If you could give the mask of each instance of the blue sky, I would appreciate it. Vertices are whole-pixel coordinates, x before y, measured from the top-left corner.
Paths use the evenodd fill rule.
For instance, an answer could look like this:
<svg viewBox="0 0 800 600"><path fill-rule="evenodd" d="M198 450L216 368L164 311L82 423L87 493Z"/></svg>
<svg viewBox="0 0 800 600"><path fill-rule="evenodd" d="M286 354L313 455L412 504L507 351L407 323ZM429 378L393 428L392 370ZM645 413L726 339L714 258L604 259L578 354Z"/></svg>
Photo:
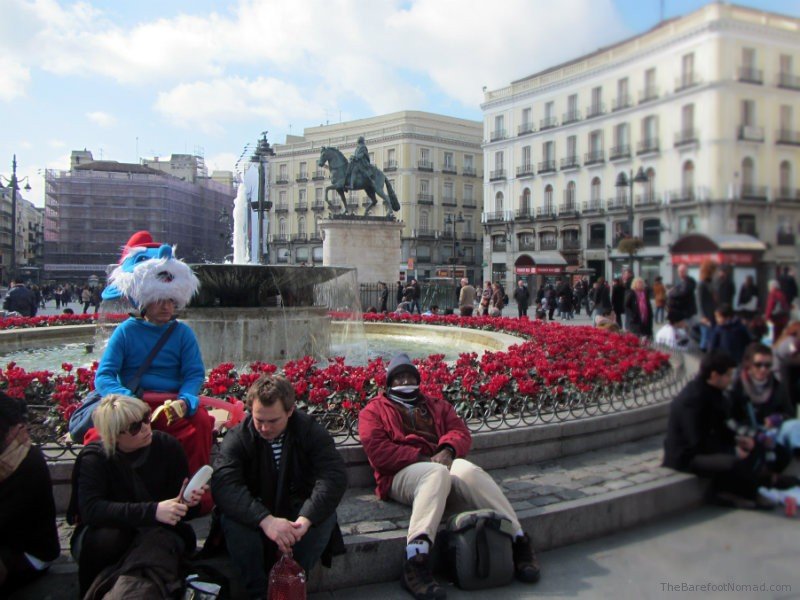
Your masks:
<svg viewBox="0 0 800 600"><path fill-rule="evenodd" d="M87 0L0 0L0 129L0 175L10 176L12 153L17 155L20 176L28 176L34 190L24 196L40 206L44 203L42 174L44 168L67 168L70 150L88 148L96 157L134 163L141 157L201 152L210 168L230 169L246 144L268 129L271 142L282 142L287 133L301 134L304 127L365 117L405 109L416 109L480 120L481 87L497 88L525 75L653 27L659 20L660 0L341 0ZM743 1L738 3L800 17L800 0ZM685 14L705 4L700 0L663 0L665 18Z"/></svg>

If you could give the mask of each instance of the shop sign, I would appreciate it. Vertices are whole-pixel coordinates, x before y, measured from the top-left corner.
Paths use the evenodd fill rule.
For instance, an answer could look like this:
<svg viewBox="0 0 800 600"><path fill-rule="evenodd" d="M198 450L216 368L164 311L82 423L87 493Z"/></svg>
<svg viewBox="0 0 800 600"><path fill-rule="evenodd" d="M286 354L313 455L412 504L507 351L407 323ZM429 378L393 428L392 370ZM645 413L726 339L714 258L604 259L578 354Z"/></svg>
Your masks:
<svg viewBox="0 0 800 600"><path fill-rule="evenodd" d="M563 267L554 265L550 266L546 265L540 265L536 266L519 266L515 267L515 273L519 275L529 275L533 274L554 275L562 274L564 271Z"/></svg>
<svg viewBox="0 0 800 600"><path fill-rule="evenodd" d="M672 264L677 265L683 264L690 265L699 265L706 261L712 261L718 264L738 266L752 265L756 263L754 254L750 253L737 252L725 253L720 252L718 253L684 254L674 254L671 256Z"/></svg>

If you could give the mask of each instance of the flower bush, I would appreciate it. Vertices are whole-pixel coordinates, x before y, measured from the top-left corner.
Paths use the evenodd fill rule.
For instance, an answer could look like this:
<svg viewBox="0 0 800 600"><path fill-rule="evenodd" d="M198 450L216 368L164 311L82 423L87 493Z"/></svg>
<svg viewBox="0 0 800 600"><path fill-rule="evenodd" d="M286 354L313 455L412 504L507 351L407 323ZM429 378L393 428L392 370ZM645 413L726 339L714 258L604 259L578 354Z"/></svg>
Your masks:
<svg viewBox="0 0 800 600"><path fill-rule="evenodd" d="M101 315L89 314L63 314L47 316L27 317L5 317L0 320L0 330L44 327L93 324L97 322L100 315L104 321L113 322L121 321L128 317L128 314L106 313Z"/></svg>
<svg viewBox="0 0 800 600"><path fill-rule="evenodd" d="M641 386L656 380L670 368L669 355L643 346L635 336L612 334L590 327L576 327L517 318L364 314L364 320L463 327L503 332L519 336L521 341L502 352L462 353L454 364L448 364L439 353L416 361L422 377L421 388L425 394L452 402L462 416L487 405L496 407L541 398L556 402L565 397L591 398L628 386ZM311 413L320 412L344 421L352 419L386 384L386 364L380 357L363 366L346 365L342 357L330 358L327 365L319 366L311 356L286 362L281 368L273 364L255 361L239 372L232 363L223 363L210 370L200 393L231 401L244 398L247 388L263 373L282 372L293 385L299 406ZM89 368L76 368L65 362L57 375L46 371L28 373L11 363L0 374L0 388L11 396L24 399L30 404L48 405L49 426L57 434L63 433L69 417L83 398L93 387L96 362Z"/></svg>

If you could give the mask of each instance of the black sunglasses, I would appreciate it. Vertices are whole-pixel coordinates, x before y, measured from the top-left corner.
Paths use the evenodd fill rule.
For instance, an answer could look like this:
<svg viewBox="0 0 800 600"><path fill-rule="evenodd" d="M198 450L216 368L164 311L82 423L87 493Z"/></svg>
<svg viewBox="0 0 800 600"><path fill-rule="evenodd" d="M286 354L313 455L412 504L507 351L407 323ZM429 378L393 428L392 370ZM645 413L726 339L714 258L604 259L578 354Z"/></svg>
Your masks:
<svg viewBox="0 0 800 600"><path fill-rule="evenodd" d="M132 436L138 435L141 431L143 426L151 424L151 413L149 410L142 418L140 421L133 422L128 426L127 430L124 430L119 434L128 433Z"/></svg>
<svg viewBox="0 0 800 600"><path fill-rule="evenodd" d="M773 364L772 362L754 362L753 361L752 366L756 368L772 368Z"/></svg>

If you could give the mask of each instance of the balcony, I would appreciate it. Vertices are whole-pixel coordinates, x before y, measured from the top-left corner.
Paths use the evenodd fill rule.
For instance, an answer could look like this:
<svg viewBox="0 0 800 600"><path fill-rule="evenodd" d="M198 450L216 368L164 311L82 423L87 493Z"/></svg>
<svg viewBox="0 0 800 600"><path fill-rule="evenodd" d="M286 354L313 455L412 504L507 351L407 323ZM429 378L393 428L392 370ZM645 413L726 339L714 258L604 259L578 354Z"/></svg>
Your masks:
<svg viewBox="0 0 800 600"><path fill-rule="evenodd" d="M589 238L587 245L587 249L605 249L606 245L606 241L605 238Z"/></svg>
<svg viewBox="0 0 800 600"><path fill-rule="evenodd" d="M317 231L315 231L309 234L309 241L312 242L317 242L322 241L322 237L321 232Z"/></svg>
<svg viewBox="0 0 800 600"><path fill-rule="evenodd" d="M642 237L642 242L644 246L648 247L661 246L661 238L660 231L658 231L654 233L645 233Z"/></svg>
<svg viewBox="0 0 800 600"><path fill-rule="evenodd" d="M583 204L583 208L582 212L585 214L594 213L602 213L604 209L602 199L594 199L596 200L585 201Z"/></svg>
<svg viewBox="0 0 800 600"><path fill-rule="evenodd" d="M496 170L490 171L490 181L502 180L506 179L506 173L505 169L498 169Z"/></svg>
<svg viewBox="0 0 800 600"><path fill-rule="evenodd" d="M433 205L434 197L432 194L424 193L418 193L417 198L418 204L425 205Z"/></svg>
<svg viewBox="0 0 800 600"><path fill-rule="evenodd" d="M612 112L629 108L632 104L632 100L629 94L625 94L615 98L612 102Z"/></svg>
<svg viewBox="0 0 800 600"><path fill-rule="evenodd" d="M306 172L300 172L296 177L295 181L299 183L308 181L308 173Z"/></svg>
<svg viewBox="0 0 800 600"><path fill-rule="evenodd" d="M676 79L675 84L675 92L677 93L700 85L701 81L697 75L693 73L687 73Z"/></svg>
<svg viewBox="0 0 800 600"><path fill-rule="evenodd" d="M609 160L613 161L617 160L628 159L631 157L631 149L630 145L625 144L612 147L610 153Z"/></svg>
<svg viewBox="0 0 800 600"><path fill-rule="evenodd" d="M796 90L800 90L800 77L788 72L780 72L778 79L778 87L786 89Z"/></svg>
<svg viewBox="0 0 800 600"><path fill-rule="evenodd" d="M788 187L780 187L776 192L775 200L779 202L796 202L800 201L800 189L795 189Z"/></svg>
<svg viewBox="0 0 800 600"><path fill-rule="evenodd" d="M800 145L800 132L786 129L781 129L776 132L776 143L786 145Z"/></svg>
<svg viewBox="0 0 800 600"><path fill-rule="evenodd" d="M557 239L541 238L539 245L541 251L557 250Z"/></svg>
<svg viewBox="0 0 800 600"><path fill-rule="evenodd" d="M628 210L629 206L628 198L622 197L614 197L607 200L606 208L608 212L617 212L621 211Z"/></svg>
<svg viewBox="0 0 800 600"><path fill-rule="evenodd" d="M474 199L472 198L464 198L462 205L463 209L473 209L477 208L477 206Z"/></svg>
<svg viewBox="0 0 800 600"><path fill-rule="evenodd" d="M546 160L538 163L538 172L539 174L555 172L556 170L556 160Z"/></svg>
<svg viewBox="0 0 800 600"><path fill-rule="evenodd" d="M581 120L581 114L579 110L572 110L563 114L562 119L562 125L566 125L572 123L577 122Z"/></svg>
<svg viewBox="0 0 800 600"><path fill-rule="evenodd" d="M452 207L457 206L457 200L455 196L450 196L446 195L442 197L442 205L444 206L448 206Z"/></svg>
<svg viewBox="0 0 800 600"><path fill-rule="evenodd" d="M500 140L506 139L506 129L498 129L490 132L490 141L492 142Z"/></svg>
<svg viewBox="0 0 800 600"><path fill-rule="evenodd" d="M604 150L595 150L584 154L584 166L588 166L605 162L605 154Z"/></svg>
<svg viewBox="0 0 800 600"><path fill-rule="evenodd" d="M738 72L738 80L741 82L761 85L763 82L763 71L750 66L745 67L739 67Z"/></svg>
<svg viewBox="0 0 800 600"><path fill-rule="evenodd" d="M659 198L652 192L641 194L637 194L634 199L634 206L638 208L654 208L659 207L661 203Z"/></svg>
<svg viewBox="0 0 800 600"><path fill-rule="evenodd" d="M686 129L681 131L680 131L675 134L674 145L675 147L679 147L693 144L697 144L698 140L698 131L695 129Z"/></svg>
<svg viewBox="0 0 800 600"><path fill-rule="evenodd" d="M507 249L507 243L505 237L496 236L492 238L492 252L505 252Z"/></svg>
<svg viewBox="0 0 800 600"><path fill-rule="evenodd" d="M388 160L383 162L383 171L385 172L389 172L396 171L398 168L398 164L396 160Z"/></svg>
<svg viewBox="0 0 800 600"><path fill-rule="evenodd" d="M444 163L441 168L442 173L451 174L457 174L457 170L455 165L448 163Z"/></svg>
<svg viewBox="0 0 800 600"><path fill-rule="evenodd" d="M437 231L432 229L424 228L419 228L414 230L413 231L413 236L420 239L435 239L436 237Z"/></svg>
<svg viewBox="0 0 800 600"><path fill-rule="evenodd" d="M741 185L741 191L740 196L742 200L765 202L768 196L768 186L760 186L745 184Z"/></svg>
<svg viewBox="0 0 800 600"><path fill-rule="evenodd" d="M421 171L425 171L432 172L433 170L433 162L429 160L426 160L418 160L417 168Z"/></svg>
<svg viewBox="0 0 800 600"><path fill-rule="evenodd" d="M587 107L586 112L586 118L589 119L600 116L604 115L606 111L605 106L603 102L598 102Z"/></svg>
<svg viewBox="0 0 800 600"><path fill-rule="evenodd" d="M461 235L461 240L464 241L468 241L472 242L477 241L478 237L476 233L472 232L462 232Z"/></svg>
<svg viewBox="0 0 800 600"><path fill-rule="evenodd" d="M649 86L642 90L639 94L639 104L642 104L656 100L659 98L659 90L657 86Z"/></svg>
<svg viewBox="0 0 800 600"><path fill-rule="evenodd" d="M535 240L523 237L519 237L518 240L518 249L521 251L535 251L536 247Z"/></svg>
<svg viewBox="0 0 800 600"><path fill-rule="evenodd" d="M577 155L572 155L561 159L560 164L560 169L563 170L576 169L581 167L579 159Z"/></svg>
<svg viewBox="0 0 800 600"><path fill-rule="evenodd" d="M288 204L284 203L280 203L275 205L275 212L280 213L285 212L283 213L288 212L289 208Z"/></svg>
<svg viewBox="0 0 800 600"><path fill-rule="evenodd" d="M532 164L525 164L517 167L516 172L516 176L519 178L526 177L530 177L534 175L534 168Z"/></svg>
<svg viewBox="0 0 800 600"><path fill-rule="evenodd" d="M276 177L276 185L281 185L288 184L289 182L288 175L284 174L278 174Z"/></svg>
<svg viewBox="0 0 800 600"><path fill-rule="evenodd" d="M646 154L657 153L659 152L659 138L650 138L640 141L637 145L637 156Z"/></svg>
<svg viewBox="0 0 800 600"><path fill-rule="evenodd" d="M324 180L326 176L326 172L322 169L318 169L313 172L312 176L312 180L316 181L323 180Z"/></svg>
<svg viewBox="0 0 800 600"><path fill-rule="evenodd" d="M761 127L750 125L743 125L738 128L738 140L743 141L764 142L764 129Z"/></svg>
<svg viewBox="0 0 800 600"><path fill-rule="evenodd" d="M523 135L533 133L535 129L533 122L527 122L518 126L518 135Z"/></svg>
<svg viewBox="0 0 800 600"><path fill-rule="evenodd" d="M304 233L298 233L294 234L291 234L291 240L292 242L303 243L307 241L307 235Z"/></svg>
<svg viewBox="0 0 800 600"><path fill-rule="evenodd" d="M299 201L295 203L295 211L298 212L303 212L308 210L308 203L304 201Z"/></svg>
<svg viewBox="0 0 800 600"><path fill-rule="evenodd" d="M484 221L488 223L491 222L502 222L507 220L507 215L506 211L498 211L488 212L484 213Z"/></svg>
<svg viewBox="0 0 800 600"><path fill-rule="evenodd" d="M557 214L554 206L545 206L543 207L538 207L536 210L536 215L538 219L542 220L551 219L555 219L557 216Z"/></svg>
<svg viewBox="0 0 800 600"><path fill-rule="evenodd" d="M694 188L688 187L678 189L669 192L670 204L690 203L696 201L696 193Z"/></svg>
<svg viewBox="0 0 800 600"><path fill-rule="evenodd" d="M529 207L527 208L517 209L515 212L515 221L530 221L534 219L534 215Z"/></svg>
<svg viewBox="0 0 800 600"><path fill-rule="evenodd" d="M467 166L465 165L462 170L462 175L465 176L472 177L476 177L477 175L476 169L472 166Z"/></svg>
<svg viewBox="0 0 800 600"><path fill-rule="evenodd" d="M314 201L311 206L312 211L320 211L324 210L326 204L322 201Z"/></svg>
<svg viewBox="0 0 800 600"><path fill-rule="evenodd" d="M277 243L288 243L289 240L289 236L287 234L283 234L279 233L280 234L273 234L272 237L272 242Z"/></svg>
<svg viewBox="0 0 800 600"><path fill-rule="evenodd" d="M559 206L558 213L559 217L574 217L578 216L577 204L573 201L574 202L569 202L563 203Z"/></svg>
<svg viewBox="0 0 800 600"><path fill-rule="evenodd" d="M552 128L557 127L558 123L556 117L546 117L540 120L540 131Z"/></svg>
<svg viewBox="0 0 800 600"><path fill-rule="evenodd" d="M564 238L562 241L562 250L581 250L581 244L580 239L570 238Z"/></svg>

